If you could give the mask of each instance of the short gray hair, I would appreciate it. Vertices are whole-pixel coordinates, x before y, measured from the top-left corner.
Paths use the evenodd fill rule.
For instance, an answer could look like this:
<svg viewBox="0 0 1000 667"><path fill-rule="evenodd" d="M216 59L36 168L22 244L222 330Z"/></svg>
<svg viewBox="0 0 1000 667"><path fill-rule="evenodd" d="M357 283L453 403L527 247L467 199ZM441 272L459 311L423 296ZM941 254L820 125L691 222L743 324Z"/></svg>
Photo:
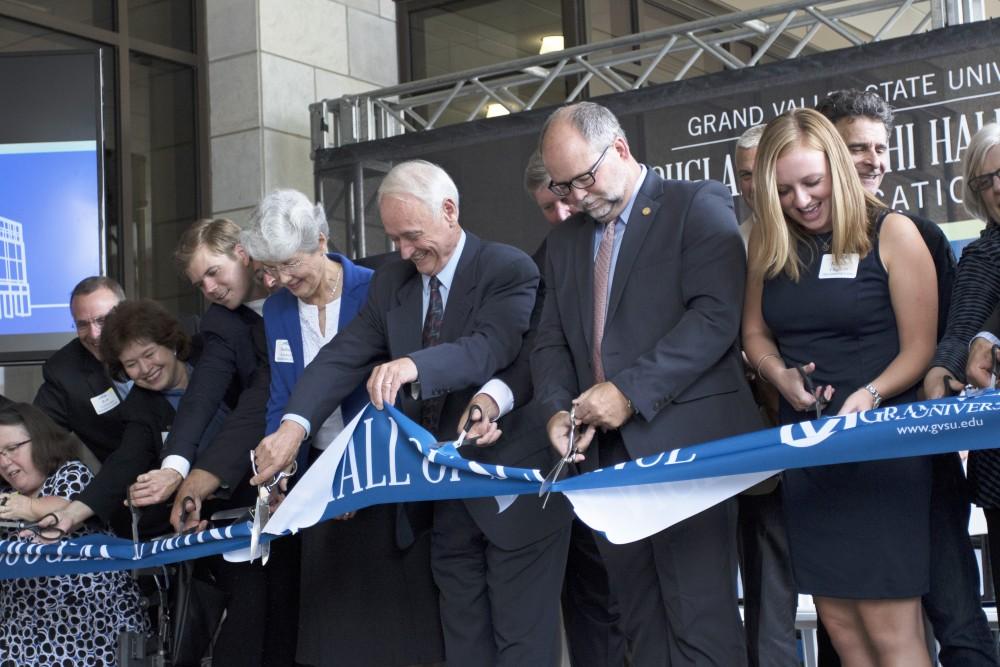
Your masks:
<svg viewBox="0 0 1000 667"><path fill-rule="evenodd" d="M579 102L574 104L561 107L556 110L546 119L539 136L539 152L544 141L545 136L550 127L554 122L563 121L569 122L592 147L600 151L619 137L627 140L624 131L614 113L602 105L592 102Z"/></svg>
<svg viewBox="0 0 1000 667"><path fill-rule="evenodd" d="M250 215L249 228L242 232L241 241L250 256L257 260L267 262L284 262L297 252L312 253L320 246L320 234L329 238L329 228L323 208L299 191L290 189L278 189L265 196Z"/></svg>
<svg viewBox="0 0 1000 667"><path fill-rule="evenodd" d="M439 214L443 203L447 199L451 199L458 209L459 195L455 183L445 170L438 165L424 160L417 159L402 162L394 166L384 178L377 191L377 202L381 203L384 197L411 196L423 203L435 217Z"/></svg>
<svg viewBox="0 0 1000 667"><path fill-rule="evenodd" d="M975 217L984 221L990 221L989 213L983 199L983 193L973 192L969 186L970 179L980 174L989 151L1000 144L1000 124L990 123L982 127L971 139L964 157L964 176L963 197L964 205L968 212ZM995 220L994 223L1000 223L1000 220Z"/></svg>
<svg viewBox="0 0 1000 667"><path fill-rule="evenodd" d="M536 149L531 155L525 169L524 176L524 186L529 195L533 195L538 190L543 187L547 187L551 181L551 177L548 173L542 160L540 152Z"/></svg>
<svg viewBox="0 0 1000 667"><path fill-rule="evenodd" d="M749 150L757 147L766 128L766 124L760 124L749 127L738 139L736 147L739 149Z"/></svg>

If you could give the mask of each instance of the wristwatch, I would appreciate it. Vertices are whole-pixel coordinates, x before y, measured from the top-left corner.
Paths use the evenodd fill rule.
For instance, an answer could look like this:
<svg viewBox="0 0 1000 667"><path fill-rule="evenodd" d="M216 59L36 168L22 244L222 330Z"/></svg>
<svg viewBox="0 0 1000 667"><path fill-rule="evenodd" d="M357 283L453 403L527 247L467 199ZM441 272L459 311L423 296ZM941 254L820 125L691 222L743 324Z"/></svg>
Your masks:
<svg viewBox="0 0 1000 667"><path fill-rule="evenodd" d="M882 397L878 390L874 386L873 384L869 383L864 388L872 395L873 399L873 404L872 409L877 409L880 405L882 401Z"/></svg>

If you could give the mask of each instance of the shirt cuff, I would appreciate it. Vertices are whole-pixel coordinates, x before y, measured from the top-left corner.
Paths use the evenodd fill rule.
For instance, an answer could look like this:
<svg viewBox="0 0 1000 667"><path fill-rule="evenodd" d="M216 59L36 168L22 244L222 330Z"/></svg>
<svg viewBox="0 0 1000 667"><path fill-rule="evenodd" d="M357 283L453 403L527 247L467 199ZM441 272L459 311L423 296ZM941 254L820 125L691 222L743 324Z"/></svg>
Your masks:
<svg viewBox="0 0 1000 667"><path fill-rule="evenodd" d="M990 332L986 331L981 331L976 335L970 343L970 350L973 341L974 342L975 338L982 338L988 341L993 345L1000 345L1000 338Z"/></svg>
<svg viewBox="0 0 1000 667"><path fill-rule="evenodd" d="M174 470L180 474L183 479L186 479L190 471L191 465L187 459L178 455L167 455L161 463L161 470L170 469Z"/></svg>
<svg viewBox="0 0 1000 667"><path fill-rule="evenodd" d="M497 378L493 378L486 383L477 393L485 394L491 397L499 408L499 413L497 419L506 415L514 408L514 397L512 391L505 382Z"/></svg>
<svg viewBox="0 0 1000 667"><path fill-rule="evenodd" d="M281 421L291 421L301 426L305 431L305 438L308 438L310 434L311 428L309 420L297 414L288 413L282 416Z"/></svg>

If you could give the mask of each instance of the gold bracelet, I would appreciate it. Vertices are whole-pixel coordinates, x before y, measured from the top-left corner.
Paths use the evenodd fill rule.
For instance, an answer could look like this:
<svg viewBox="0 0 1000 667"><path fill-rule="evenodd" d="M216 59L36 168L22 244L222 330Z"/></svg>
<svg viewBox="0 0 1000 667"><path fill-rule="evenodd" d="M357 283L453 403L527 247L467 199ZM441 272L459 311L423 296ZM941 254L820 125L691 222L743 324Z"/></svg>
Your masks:
<svg viewBox="0 0 1000 667"><path fill-rule="evenodd" d="M760 358L756 366L755 374L759 377L769 382L766 377L761 374L761 368L764 361L772 357L777 358L780 356L776 353L768 353Z"/></svg>

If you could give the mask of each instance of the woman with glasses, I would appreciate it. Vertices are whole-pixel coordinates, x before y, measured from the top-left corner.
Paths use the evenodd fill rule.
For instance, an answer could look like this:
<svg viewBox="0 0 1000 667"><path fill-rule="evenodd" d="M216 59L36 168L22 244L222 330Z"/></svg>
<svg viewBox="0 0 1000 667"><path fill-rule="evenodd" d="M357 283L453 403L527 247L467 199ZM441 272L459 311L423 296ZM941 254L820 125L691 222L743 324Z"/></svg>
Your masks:
<svg viewBox="0 0 1000 667"><path fill-rule="evenodd" d="M870 410L885 404L912 401L935 346L937 297L934 263L913 221L890 211L861 187L848 150L833 125L815 110L798 109L770 121L761 139L753 175L755 210L758 220L749 239L749 269L743 319L743 347L760 376L780 392L779 420L786 424L816 419L819 411L831 416ZM930 665L923 634L921 596L929 589L930 458L905 458L790 470L784 472L782 488L793 572L799 592L811 595L844 665Z"/></svg>
<svg viewBox="0 0 1000 667"><path fill-rule="evenodd" d="M148 632L148 622L140 605L139 592L135 582L127 572L98 573L1 580L0 588L0 663L22 666L60 664L87 666L117 665L118 635L122 632ZM29 527L41 520L41 528L33 527L44 535L48 524L44 517L71 497L83 491L94 478L89 469L76 459L76 443L40 410L28 404L14 403L0 409L0 524L22 522ZM15 527L0 528L0 539L33 540L36 533ZM74 538L97 531L87 524L69 535Z"/></svg>
<svg viewBox="0 0 1000 667"><path fill-rule="evenodd" d="M946 331L938 345L931 368L924 379L924 391L928 398L937 398L960 388L964 379L970 343L1000 303L1000 124L992 123L985 126L974 135L964 155L964 178L963 201L968 213L987 224L980 237L965 247L958 266ZM982 507L987 521L990 553L1000 554L1000 449L969 452L968 470L973 502ZM994 586L1000 600L1000 557L990 559Z"/></svg>
<svg viewBox="0 0 1000 667"><path fill-rule="evenodd" d="M405 552L395 547L397 505L385 505L362 509L355 515L319 524L303 531L297 662L302 664L371 667L435 662L442 659L436 590L430 577L429 540L420 541ZM296 381L321 348L348 325L362 310L373 273L337 253L326 253L329 229L323 209L295 190L278 190L265 197L252 214L250 228L241 236L245 247L270 277L283 287L265 301L264 315L271 376L266 433L277 431ZM324 423L315 428L299 453L297 478L369 401L362 383Z"/></svg>

